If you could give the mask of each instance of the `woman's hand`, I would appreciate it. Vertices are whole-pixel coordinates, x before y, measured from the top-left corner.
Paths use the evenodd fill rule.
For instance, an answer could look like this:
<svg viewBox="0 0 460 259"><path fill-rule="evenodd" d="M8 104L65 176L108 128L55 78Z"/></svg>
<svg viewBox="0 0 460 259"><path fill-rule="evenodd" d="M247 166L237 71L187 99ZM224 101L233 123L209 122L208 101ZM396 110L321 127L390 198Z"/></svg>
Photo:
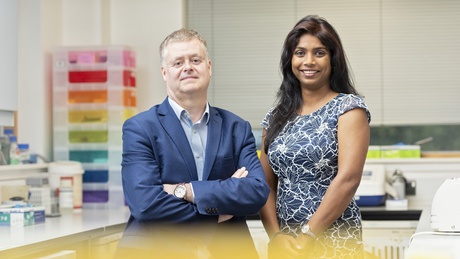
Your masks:
<svg viewBox="0 0 460 259"><path fill-rule="evenodd" d="M270 241L268 245L268 255L269 259L279 259L277 258L290 259L298 258L305 252L301 249L304 248L298 244L298 240L294 237L290 235L281 233L273 237Z"/></svg>
<svg viewBox="0 0 460 259"><path fill-rule="evenodd" d="M311 252L313 248L313 245L315 241L311 236L304 234L300 234L296 239L298 245L298 249L299 253L303 254L307 254Z"/></svg>

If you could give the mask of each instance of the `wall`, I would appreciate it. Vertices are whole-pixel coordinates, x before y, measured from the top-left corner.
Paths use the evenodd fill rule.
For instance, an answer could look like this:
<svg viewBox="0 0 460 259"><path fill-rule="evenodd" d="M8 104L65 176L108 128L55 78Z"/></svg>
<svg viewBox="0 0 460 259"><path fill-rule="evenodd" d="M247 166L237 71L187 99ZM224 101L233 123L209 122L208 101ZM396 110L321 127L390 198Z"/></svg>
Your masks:
<svg viewBox="0 0 460 259"><path fill-rule="evenodd" d="M182 27L184 23L184 0L163 1L159 0L54 0L20 0L19 13L19 105L17 125L19 142L30 144L31 151L41 154L48 159L52 159L52 109L51 60L50 53L53 47L58 46L113 44L131 45L137 52L137 64L138 104L139 110L144 110L156 103L162 101L165 96L166 92L159 68L159 56L158 51L159 45L167 34Z"/></svg>
<svg viewBox="0 0 460 259"><path fill-rule="evenodd" d="M0 130L2 130L1 126L14 126L14 112L17 108L18 105L17 100L17 91L15 88L11 89L11 86L17 85L18 71L17 67L18 61L17 55L18 49L18 12L19 4L14 0L4 0L0 2L0 57L2 57L2 62L0 62L0 76L1 80L0 89Z"/></svg>
<svg viewBox="0 0 460 259"><path fill-rule="evenodd" d="M33 152L41 153L50 160L52 146L51 127L52 123L51 108L51 66L49 53L53 46L68 45L116 44L132 45L138 53L138 70L137 74L139 110L144 110L163 99L166 93L159 67L158 47L162 39L170 32L183 26L186 21L185 17L186 1L182 0L163 1L159 0L19 0L19 93L18 136L20 142L29 143ZM248 9L239 14L254 18L257 23L267 25L267 29L281 28L281 33L244 34L242 38L239 33L244 33L236 25L245 23L229 14L222 16L223 22L233 30L220 30L220 34L228 34L235 40L233 45L214 60L213 82L221 74L237 73L234 80L241 80L248 85L219 81L229 85L221 89L221 93L210 93L210 98L214 105L221 105L225 100L235 104L237 108L230 108L247 119L253 113L254 121L253 126L258 127L261 119L272 102L279 79L278 67L279 50L284 35L302 13L292 15L290 11L301 12L296 3L305 9L306 2L298 1L289 1L280 4L276 1L269 1L284 8L292 7L287 14L280 11L278 7L273 14L267 11L269 4L259 5L257 0L245 1L241 0L232 2L233 8L225 8L228 3L221 0L221 9L229 12L239 8ZM362 27L349 26L352 30L343 34L342 38L348 51L351 62L366 61L375 54L375 46L366 42L375 38L368 27L369 14L363 15L353 15L362 12L362 8L372 6L380 6L381 2L393 4L393 0L379 1L371 1L366 5L354 10L350 7L344 11L340 9L342 4L334 0L310 5L308 11L321 13L330 18L340 32L345 30L346 18L357 19L356 24ZM439 53L437 49L427 49L424 55L414 55L421 59L427 58L431 62L423 67L430 72L424 73L421 69L416 73L434 76L431 80L438 80L433 69L442 70L446 63L431 59L434 55L438 59L458 60L459 49L449 55L429 54ZM443 108L454 114L458 114L459 104L456 98L458 92L447 93L449 101L437 101L442 97L444 88L436 86L429 88L438 92L431 94L428 103L441 103ZM423 115L416 107L411 106L411 102L425 102L424 98L414 96L420 92L415 84L416 91L410 91L404 101L393 101L400 106L413 108L403 110ZM260 58L240 59L230 70L222 66L228 62L228 57L235 56L245 49L253 52ZM358 84L368 87L381 81L374 73L361 73L357 65ZM273 58L267 56L266 52L259 54L247 46L249 36L256 39L258 46L266 46L276 52ZM191 9L190 13L210 9L217 1L187 1L199 6L199 9ZM436 11L429 15L439 15L448 2L460 7L456 1L443 0ZM409 2L430 13L430 6L439 4L432 1L426 1L425 5L418 5L415 0ZM256 112L250 107L255 100L266 105ZM378 123L379 112L373 107L373 123ZM404 63L388 60L390 69L395 69L393 63L404 67ZM258 97L255 99L242 93L240 89L245 89ZM413 17L392 9L383 9L405 17ZM251 71L264 74L260 77L253 74L237 74L240 72ZM434 41L442 37L423 37L423 42ZM261 68L260 63L270 64L272 72ZM458 38L453 38L442 43L450 42L457 46ZM267 38L274 35L280 36L278 42ZM212 29L219 31L212 23L204 23ZM234 99L228 97L231 92L239 93ZM398 26L397 20L388 19L393 26ZM365 67L375 70L376 66L365 63ZM266 90L260 91L253 86L259 84ZM369 81L363 81L363 74L369 74ZM287 20L281 24L273 19L280 18ZM404 88L390 84L398 92ZM270 19L270 23L263 23L261 18ZM432 31L451 33L448 29ZM446 116L458 121L458 116ZM417 30L418 33L425 35L425 30ZM456 22L449 22L448 26L455 26ZM352 44L354 39L359 40L358 44ZM403 75L406 69L399 69ZM446 19L453 16L451 11ZM252 9L244 8L248 4ZM351 3L362 3L358 0ZM455 66L447 66L452 70ZM318 9L321 5L325 9ZM390 37L396 37L402 33Z"/></svg>

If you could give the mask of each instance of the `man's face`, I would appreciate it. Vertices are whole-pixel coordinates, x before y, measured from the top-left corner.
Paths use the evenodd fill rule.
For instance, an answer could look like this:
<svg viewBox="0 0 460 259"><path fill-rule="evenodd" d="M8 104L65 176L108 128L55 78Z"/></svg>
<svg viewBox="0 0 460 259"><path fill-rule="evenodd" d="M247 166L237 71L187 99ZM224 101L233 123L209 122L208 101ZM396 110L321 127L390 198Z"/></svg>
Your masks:
<svg viewBox="0 0 460 259"><path fill-rule="evenodd" d="M212 73L211 68L211 61L207 58L204 47L200 41L196 39L192 39L191 41L179 42L171 42L167 45L166 54L161 69L164 80L167 86L168 95L176 101L183 99L196 94L206 96L208 87Z"/></svg>

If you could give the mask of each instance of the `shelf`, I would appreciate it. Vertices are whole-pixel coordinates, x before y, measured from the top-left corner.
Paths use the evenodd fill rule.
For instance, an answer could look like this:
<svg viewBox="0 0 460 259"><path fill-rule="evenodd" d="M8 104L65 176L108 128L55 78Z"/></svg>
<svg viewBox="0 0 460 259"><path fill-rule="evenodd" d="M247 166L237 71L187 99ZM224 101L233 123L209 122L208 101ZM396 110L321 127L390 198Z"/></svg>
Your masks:
<svg viewBox="0 0 460 259"><path fill-rule="evenodd" d="M32 174L43 173L48 171L48 164L46 163L40 163L36 164L32 164L14 165L4 165L0 166L0 181L11 180L18 180L25 179Z"/></svg>
<svg viewBox="0 0 460 259"><path fill-rule="evenodd" d="M400 159L366 159L366 165L383 165L386 172L391 172L397 169L402 170L405 174L410 172L413 173L452 173L456 175L460 172L460 158L402 158Z"/></svg>
<svg viewBox="0 0 460 259"><path fill-rule="evenodd" d="M12 172L23 171L35 171L39 170L48 169L48 164L46 163L42 163L38 164L31 164L11 165L4 165L0 166L0 173L5 172Z"/></svg>
<svg viewBox="0 0 460 259"><path fill-rule="evenodd" d="M447 158L390 158L368 158L366 159L366 163L371 164L456 164L460 163L460 158L449 158L445 157Z"/></svg>
<svg viewBox="0 0 460 259"><path fill-rule="evenodd" d="M362 216L362 220L379 221L383 220L390 221L418 221L423 210L412 209L402 210L388 210L383 207L381 208L366 209L360 208Z"/></svg>

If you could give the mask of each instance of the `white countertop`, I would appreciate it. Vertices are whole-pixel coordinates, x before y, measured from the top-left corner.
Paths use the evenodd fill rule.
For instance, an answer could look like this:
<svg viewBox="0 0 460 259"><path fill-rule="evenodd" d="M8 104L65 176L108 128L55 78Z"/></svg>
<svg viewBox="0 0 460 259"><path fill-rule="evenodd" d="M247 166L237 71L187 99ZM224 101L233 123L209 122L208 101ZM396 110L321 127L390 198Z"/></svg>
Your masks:
<svg viewBox="0 0 460 259"><path fill-rule="evenodd" d="M70 237L94 231L102 233L108 228L117 226L122 230L130 215L128 208L124 207L115 209L86 209L65 211L61 211L61 217L47 217L45 223L37 224L32 226L16 227L0 226L0 253L17 249L25 246L37 244L59 238ZM417 226L416 233L413 237L407 250L405 259L424 258L439 258L460 259L460 235L451 236L449 235L441 235L432 231L430 224L430 208L423 208L420 220ZM252 226L254 221L249 220L248 225ZM260 226L261 231L264 229Z"/></svg>
<svg viewBox="0 0 460 259"><path fill-rule="evenodd" d="M61 216L57 217L46 217L45 223L36 224L31 226L18 227L4 226L0 226L0 251L11 249L34 244L52 239L65 237L83 233L90 231L97 230L103 231L108 227L119 225L124 225L127 221L130 215L128 207L113 209L85 209L61 211Z"/></svg>

